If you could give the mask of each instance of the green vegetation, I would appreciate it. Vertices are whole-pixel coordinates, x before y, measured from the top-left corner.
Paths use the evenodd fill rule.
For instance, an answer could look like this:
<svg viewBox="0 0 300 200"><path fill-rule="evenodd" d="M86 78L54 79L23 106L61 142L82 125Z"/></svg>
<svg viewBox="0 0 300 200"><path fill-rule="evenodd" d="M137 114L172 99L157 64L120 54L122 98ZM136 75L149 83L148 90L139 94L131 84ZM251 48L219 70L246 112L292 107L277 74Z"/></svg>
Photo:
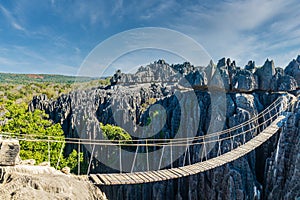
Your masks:
<svg viewBox="0 0 300 200"><path fill-rule="evenodd" d="M103 132L104 137L105 137L110 140L130 140L132 139L130 135L125 130L120 127L108 124L104 125L101 122L100 125L101 129Z"/></svg>
<svg viewBox="0 0 300 200"><path fill-rule="evenodd" d="M33 112L28 112L27 104L23 103L17 104L9 100L5 102L6 113L2 118L2 121L5 117L9 121L4 125L0 127L0 131L6 133L6 132L15 134L11 136L16 136L20 138L25 138L29 140L45 140L37 142L25 141L20 140L20 155L21 159L29 159L34 158L38 164L45 161L48 161L50 155L50 160L51 166L56 166L56 165L60 156L60 163L58 169L66 166L70 167L73 172L77 166L77 159L78 155L75 149L67 158L60 154L62 148L64 148L64 137L62 129L60 124L53 124L49 119L47 114L40 110L36 110ZM59 141L54 143L47 142L48 139ZM80 155L81 159L84 155ZM48 148L50 151L49 153Z"/></svg>
<svg viewBox="0 0 300 200"><path fill-rule="evenodd" d="M9 84L7 83L16 84L39 83L52 83L67 84L71 84L77 82L81 83L86 82L88 82L96 80L100 80L100 78L85 77L75 76L54 75L50 74L18 74L4 73L0 73L0 84L4 84L2 83Z"/></svg>
<svg viewBox="0 0 300 200"><path fill-rule="evenodd" d="M100 79L90 78L70 77L58 75L34 75L37 76L42 76L49 77L42 79L30 78L25 75L15 74L0 74L0 97L1 101L6 100L16 100L25 102L29 102L34 96L44 94L50 99L52 98L56 98L61 95L77 89L84 89L107 85L110 83L110 78ZM62 79L66 77L66 80ZM54 82L49 82L52 80Z"/></svg>

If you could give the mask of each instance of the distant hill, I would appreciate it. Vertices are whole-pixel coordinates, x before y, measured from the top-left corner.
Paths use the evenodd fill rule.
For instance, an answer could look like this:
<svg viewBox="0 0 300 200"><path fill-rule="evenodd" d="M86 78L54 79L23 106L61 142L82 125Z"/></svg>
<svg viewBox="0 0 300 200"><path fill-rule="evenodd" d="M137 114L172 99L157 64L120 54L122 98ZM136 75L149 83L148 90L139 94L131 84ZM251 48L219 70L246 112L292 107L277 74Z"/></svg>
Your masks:
<svg viewBox="0 0 300 200"><path fill-rule="evenodd" d="M17 84L36 83L45 83L49 82L54 83L61 83L70 84L76 82L87 82L95 80L99 80L103 78L82 77L72 76L59 75L45 74L22 74L4 73L0 73L0 84L7 83Z"/></svg>

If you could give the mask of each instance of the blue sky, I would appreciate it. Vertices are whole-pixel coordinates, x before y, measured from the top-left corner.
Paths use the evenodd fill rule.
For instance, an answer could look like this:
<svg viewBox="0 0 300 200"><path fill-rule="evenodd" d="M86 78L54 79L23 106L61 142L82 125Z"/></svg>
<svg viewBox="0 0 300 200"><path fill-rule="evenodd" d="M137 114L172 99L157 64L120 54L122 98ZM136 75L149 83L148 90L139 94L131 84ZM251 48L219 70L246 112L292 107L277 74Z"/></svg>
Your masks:
<svg viewBox="0 0 300 200"><path fill-rule="evenodd" d="M297 0L234 0L219 0L183 1L168 0L160 1L155 0L145 1L134 0L130 1L112 1L88 0L84 1L70 0L20 0L16 1L0 1L0 72L34 73L77 74L79 67L87 55L100 43L112 36L126 30L145 27L162 27L178 31L189 36L203 46L215 62L222 57L229 57L237 61L237 65L243 66L250 60L255 60L257 65L262 65L267 58L274 59L276 66L284 67L300 53L300 5ZM159 52L151 53L143 50L140 54L136 54L127 59L120 59L122 64L136 66L164 56L169 63L182 61L176 57Z"/></svg>

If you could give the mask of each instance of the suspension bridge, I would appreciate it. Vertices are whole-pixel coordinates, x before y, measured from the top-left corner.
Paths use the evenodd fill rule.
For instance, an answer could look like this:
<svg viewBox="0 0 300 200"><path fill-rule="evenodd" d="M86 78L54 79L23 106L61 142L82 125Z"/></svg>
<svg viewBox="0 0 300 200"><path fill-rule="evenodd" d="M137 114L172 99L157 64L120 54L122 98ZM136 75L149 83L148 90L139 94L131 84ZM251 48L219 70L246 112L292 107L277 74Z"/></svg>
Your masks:
<svg viewBox="0 0 300 200"><path fill-rule="evenodd" d="M291 95L284 94L278 98L264 110L250 119L238 125L228 129L205 135L185 138L163 139L154 139L120 140L112 142L109 140L102 140L78 138L65 138L65 141L57 140L49 136L43 139L34 137L33 135L19 135L17 139L22 140L36 142L61 142L73 144L77 144L79 153L81 145L92 145L93 147L87 174L90 180L96 185L110 185L133 184L138 184L163 181L188 176L203 172L223 165L231 162L251 152L261 145L279 131L288 113L288 109L292 109L292 107L297 100L297 98ZM117 156L119 156L120 173L91 174L89 173L94 153L95 146L114 146L120 149L126 147L135 149L135 154L131 162L131 168L130 172L122 173L122 161L128 162L128 159L122 157L121 151ZM152 148L159 148L162 150L159 160L157 170L150 169L149 151ZM134 171L137 156L139 149L143 149L146 156L146 169L143 171ZM174 166L173 163L172 151L176 151L176 148L184 148L185 152L182 157L182 166ZM197 162L192 163L189 157L189 148L195 146L201 146L201 152ZM162 161L168 155L170 166L161 169ZM215 153L213 157L209 156L209 146L214 145ZM169 154L163 152L168 148L170 149ZM227 150L224 150L223 145L227 145ZM0 134L5 137L5 132ZM78 157L78 164L80 165Z"/></svg>

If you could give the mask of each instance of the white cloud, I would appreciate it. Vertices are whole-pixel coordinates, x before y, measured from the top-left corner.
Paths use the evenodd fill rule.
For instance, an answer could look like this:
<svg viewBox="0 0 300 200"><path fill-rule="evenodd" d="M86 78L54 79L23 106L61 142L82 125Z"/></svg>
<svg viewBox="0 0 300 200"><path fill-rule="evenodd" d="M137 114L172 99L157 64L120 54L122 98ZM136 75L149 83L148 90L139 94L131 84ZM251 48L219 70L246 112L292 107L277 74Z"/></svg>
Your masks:
<svg viewBox="0 0 300 200"><path fill-rule="evenodd" d="M1 10L3 14L9 22L13 28L14 28L21 31L26 31L26 29L18 23L11 13L12 12L10 12L0 4L0 12Z"/></svg>
<svg viewBox="0 0 300 200"><path fill-rule="evenodd" d="M123 4L123 0L117 0L115 3L114 7L112 9L111 13L114 15L118 13L122 12Z"/></svg>
<svg viewBox="0 0 300 200"><path fill-rule="evenodd" d="M289 51L289 47L296 46L300 47L299 38L300 31L299 10L300 7L296 0L285 1L281 0L267 1L254 0L244 1L238 1L231 1L219 2L218 4L200 5L185 8L181 11L181 15L172 21L172 25L170 27L183 32L193 37L205 47L215 60L224 57L230 57L237 60L239 66L244 66L250 59L255 60L257 64L261 65L267 57L272 57L278 65L285 66L283 62L287 62L297 55L295 55L288 59L279 58L282 51L287 57L291 55L291 52L295 53L294 48ZM279 62L276 62L278 56Z"/></svg>

